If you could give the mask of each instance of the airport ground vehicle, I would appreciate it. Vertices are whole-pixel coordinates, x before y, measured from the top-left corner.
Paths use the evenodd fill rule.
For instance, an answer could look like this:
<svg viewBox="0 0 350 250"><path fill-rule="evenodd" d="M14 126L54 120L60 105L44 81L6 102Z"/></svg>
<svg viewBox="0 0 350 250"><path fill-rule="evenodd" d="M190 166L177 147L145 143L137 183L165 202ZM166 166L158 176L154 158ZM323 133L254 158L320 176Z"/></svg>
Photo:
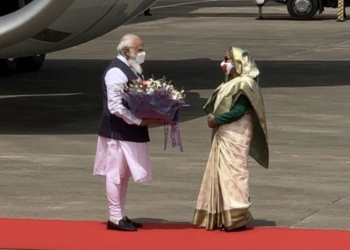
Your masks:
<svg viewBox="0 0 350 250"><path fill-rule="evenodd" d="M289 15L294 19L299 20L303 20L312 19L317 13L317 12L321 13L323 12L325 8L337 8L338 6L338 0L255 0L255 3L260 7L264 6L267 2L272 1L286 5ZM350 0L344 0L344 7L350 6Z"/></svg>

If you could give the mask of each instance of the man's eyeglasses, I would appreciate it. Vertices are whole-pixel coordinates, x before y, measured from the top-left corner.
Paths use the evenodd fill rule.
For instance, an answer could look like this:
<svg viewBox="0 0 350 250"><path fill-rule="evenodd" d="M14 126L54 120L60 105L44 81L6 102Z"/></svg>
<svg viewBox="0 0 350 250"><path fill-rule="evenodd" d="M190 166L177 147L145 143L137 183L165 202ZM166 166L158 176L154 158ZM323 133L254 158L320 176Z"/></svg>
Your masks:
<svg viewBox="0 0 350 250"><path fill-rule="evenodd" d="M135 52L143 52L144 50L142 47L141 49L139 49ZM129 47L129 49L134 49L136 47Z"/></svg>

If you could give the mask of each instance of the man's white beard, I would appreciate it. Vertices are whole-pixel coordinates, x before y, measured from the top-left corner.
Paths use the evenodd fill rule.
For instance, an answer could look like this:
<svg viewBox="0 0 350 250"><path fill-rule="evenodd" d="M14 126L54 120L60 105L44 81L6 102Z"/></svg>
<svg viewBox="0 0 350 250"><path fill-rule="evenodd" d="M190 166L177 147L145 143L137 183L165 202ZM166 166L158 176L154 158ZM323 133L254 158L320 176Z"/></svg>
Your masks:
<svg viewBox="0 0 350 250"><path fill-rule="evenodd" d="M139 75L142 75L143 71L142 68L138 62L134 59L131 59L131 57L128 61L129 64L131 68L135 70Z"/></svg>

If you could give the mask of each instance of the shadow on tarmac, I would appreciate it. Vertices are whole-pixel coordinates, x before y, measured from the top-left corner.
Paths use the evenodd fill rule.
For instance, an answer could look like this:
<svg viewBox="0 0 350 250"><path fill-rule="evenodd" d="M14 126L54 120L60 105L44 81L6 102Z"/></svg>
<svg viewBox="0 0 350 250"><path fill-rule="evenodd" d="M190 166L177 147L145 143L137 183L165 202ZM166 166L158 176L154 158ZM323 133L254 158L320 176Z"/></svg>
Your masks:
<svg viewBox="0 0 350 250"><path fill-rule="evenodd" d="M143 223L148 223L157 224L163 229L178 229L191 228L195 227L192 223L186 222L180 222L170 221L158 218L135 218L135 222L136 221ZM265 220L261 219L255 219L249 224L248 228L261 227L271 227L276 226L276 222L274 221ZM153 226L152 225L152 229L158 229ZM168 224L165 227L164 224Z"/></svg>
<svg viewBox="0 0 350 250"><path fill-rule="evenodd" d="M101 101L101 76L109 61L105 60L48 60L41 71L34 73L24 73L0 79L0 134L96 134L102 108ZM201 108L208 97L201 97L199 93L205 91L209 94L219 84L223 76L219 67L219 62L204 58L203 59L172 61L147 61L145 68L145 76L149 78L152 74L159 78L164 75L173 80L174 85L178 87L184 86L187 92L187 101L190 106L182 111L182 121L192 120L205 115ZM261 88L290 87L311 87L326 86L349 85L350 73L350 62L344 61L257 61L258 66L261 72L260 81Z"/></svg>
<svg viewBox="0 0 350 250"><path fill-rule="evenodd" d="M220 18L243 18L256 19L259 21L281 21L304 22L316 22L333 20L336 21L338 16L334 15L328 14L317 15L309 20L296 20L291 18L288 14L286 9L286 14L263 12L263 19L257 19L258 16L258 12L240 13L195 13L197 14L189 13L181 13L181 14L170 12L167 15L165 11L157 14L156 10L152 17L145 17L141 16L124 25L140 23L144 23L158 20L166 18L211 18L215 17Z"/></svg>
<svg viewBox="0 0 350 250"><path fill-rule="evenodd" d="M214 1L212 2L207 2L197 3L175 6L168 8L158 8L156 7L170 5L172 4L156 4L153 9L151 9L152 16L145 16L141 15L133 19L125 25L154 21L166 18L204 18L206 17L211 18L215 17L220 18L235 18L239 17L240 18L245 17L250 19L254 19L258 17L258 8L253 1ZM337 15L327 14L317 15L309 20L295 20L291 18L287 11L286 5L273 2L268 2L262 9L264 19L257 21L274 21L278 20L281 21L308 22L332 20L337 20ZM220 13L207 11L204 13L198 13L197 10L202 8L235 8L235 12L229 13L231 12ZM280 7L285 9L285 14L277 13L269 13L269 10L265 8L270 6ZM236 12L241 8L245 8L246 9L240 13ZM251 7L251 11L247 13L247 7Z"/></svg>

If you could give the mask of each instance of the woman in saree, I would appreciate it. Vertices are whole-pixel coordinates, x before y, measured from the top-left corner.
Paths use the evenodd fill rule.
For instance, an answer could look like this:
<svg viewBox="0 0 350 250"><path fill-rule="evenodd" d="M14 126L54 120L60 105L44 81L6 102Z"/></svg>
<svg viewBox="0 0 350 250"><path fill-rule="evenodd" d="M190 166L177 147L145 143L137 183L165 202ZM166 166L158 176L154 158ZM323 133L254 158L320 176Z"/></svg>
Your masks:
<svg viewBox="0 0 350 250"><path fill-rule="evenodd" d="M249 155L263 167L268 168L269 158L266 121L263 99L257 80L259 71L254 61L247 51L236 47L231 47L225 57L225 61L221 65L226 74L225 81L217 88L204 106L204 110L208 115L208 126L213 129L211 149L198 197L193 223L208 230L220 229L227 231L234 231L243 229L252 221L252 216L249 211L250 203L248 181L249 175L247 164Z"/></svg>

